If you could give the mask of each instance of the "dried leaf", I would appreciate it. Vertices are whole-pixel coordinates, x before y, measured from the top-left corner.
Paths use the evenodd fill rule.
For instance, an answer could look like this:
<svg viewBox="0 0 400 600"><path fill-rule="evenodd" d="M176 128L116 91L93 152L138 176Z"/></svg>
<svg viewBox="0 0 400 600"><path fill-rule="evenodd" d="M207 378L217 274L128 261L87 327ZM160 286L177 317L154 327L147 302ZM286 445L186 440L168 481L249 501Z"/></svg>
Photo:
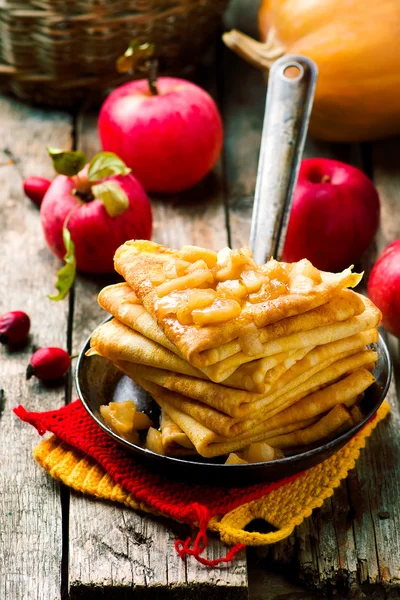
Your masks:
<svg viewBox="0 0 400 600"><path fill-rule="evenodd" d="M123 73L132 71L141 67L154 55L155 48L154 44L148 43L141 43L137 41L132 41L123 55L117 59L116 66L118 72Z"/></svg>
<svg viewBox="0 0 400 600"><path fill-rule="evenodd" d="M58 272L58 278L56 284L56 289L60 292L56 295L48 295L49 298L54 301L59 301L65 298L72 286L75 278L76 268L75 247L70 235L70 231L65 226L63 229L63 239L66 250L66 253L64 257L65 264Z"/></svg>

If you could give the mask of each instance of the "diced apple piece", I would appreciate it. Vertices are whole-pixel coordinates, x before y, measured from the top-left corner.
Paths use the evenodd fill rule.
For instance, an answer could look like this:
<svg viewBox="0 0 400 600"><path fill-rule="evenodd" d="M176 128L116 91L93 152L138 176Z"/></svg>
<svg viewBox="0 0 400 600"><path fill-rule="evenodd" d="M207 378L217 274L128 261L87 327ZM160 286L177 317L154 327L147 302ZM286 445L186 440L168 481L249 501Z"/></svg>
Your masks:
<svg viewBox="0 0 400 600"><path fill-rule="evenodd" d="M234 319L240 315L241 311L241 305L235 300L231 299L217 298L211 306L201 309L193 310L192 317L195 324L202 325L207 325L219 323Z"/></svg>
<svg viewBox="0 0 400 600"><path fill-rule="evenodd" d="M187 291L187 300L177 309L176 315L178 320L181 325L188 325L193 323L192 310L204 308L211 305L217 296L216 292L212 289L208 288L209 289L195 289Z"/></svg>
<svg viewBox="0 0 400 600"><path fill-rule="evenodd" d="M166 281L156 288L158 296L161 298L177 290L183 290L191 288L195 288L206 282L212 284L214 280L212 273L208 270L199 270L192 273L173 279Z"/></svg>
<svg viewBox="0 0 400 600"><path fill-rule="evenodd" d="M127 401L123 402L110 402L108 406L100 406L100 412L104 419L114 432L123 437L125 437L131 434L133 430L133 425L136 409L135 404L131 401Z"/></svg>
<svg viewBox="0 0 400 600"><path fill-rule="evenodd" d="M230 453L226 461L225 460L225 464L248 464L247 461L242 458L235 453Z"/></svg>
<svg viewBox="0 0 400 600"><path fill-rule="evenodd" d="M191 266L191 262L179 259L178 257L176 260L175 258L175 264L176 272L179 277L186 274L189 270Z"/></svg>
<svg viewBox="0 0 400 600"><path fill-rule="evenodd" d="M145 448L153 452L161 455L165 455L164 449L162 443L162 437L160 432L154 428L150 426L146 437Z"/></svg>
<svg viewBox="0 0 400 600"><path fill-rule="evenodd" d="M245 285L241 281L237 280L226 280L228 281L218 283L216 290L219 297L232 298L239 301L245 298L247 294L247 290Z"/></svg>
<svg viewBox="0 0 400 600"><path fill-rule="evenodd" d="M204 260L200 259L189 266L187 273L193 272L197 270L207 270L209 269L207 264Z"/></svg>
<svg viewBox="0 0 400 600"><path fill-rule="evenodd" d="M248 448L244 452L244 457L249 463L268 462L281 458L284 456L281 450L273 448L265 442L258 442L250 444Z"/></svg>
<svg viewBox="0 0 400 600"><path fill-rule="evenodd" d="M152 272L150 272L149 277L150 282L155 286L157 286L161 284L166 280L166 273L160 270L156 270Z"/></svg>
<svg viewBox="0 0 400 600"><path fill-rule="evenodd" d="M302 275L309 278L316 284L321 284L322 280L319 270L313 266L311 262L307 259L303 259L298 262L294 264L292 270L291 275Z"/></svg>
<svg viewBox="0 0 400 600"><path fill-rule="evenodd" d="M133 420L133 429L136 430L142 430L147 429L153 426L153 423L149 417L144 413L140 411L136 411Z"/></svg>
<svg viewBox="0 0 400 600"><path fill-rule="evenodd" d="M229 247L226 247L222 249L217 253L217 260L216 264L218 267L226 265L232 251Z"/></svg>
<svg viewBox="0 0 400 600"><path fill-rule="evenodd" d="M268 276L270 280L276 279L284 283L288 284L290 280L289 275L286 271L284 267L279 262L274 259L270 259L266 264L260 266L259 268L262 272Z"/></svg>
<svg viewBox="0 0 400 600"><path fill-rule="evenodd" d="M178 321L181 325L185 326L193 324L192 311L188 306L187 301L186 303L180 306L177 311L176 314Z"/></svg>
<svg viewBox="0 0 400 600"><path fill-rule="evenodd" d="M217 263L217 253L211 250L202 248L197 246L185 245L178 253L179 258L192 263L196 262L198 260L204 260L206 263L208 268L214 267Z"/></svg>
<svg viewBox="0 0 400 600"><path fill-rule="evenodd" d="M190 290L188 300L188 307L192 310L197 309L204 308L211 305L216 298L217 294L215 290L211 289L207 289L201 290L193 289L195 290Z"/></svg>
<svg viewBox="0 0 400 600"><path fill-rule="evenodd" d="M231 251L224 264L215 270L215 276L217 281L224 281L238 279L242 272L247 266L256 267L254 262L248 254L242 250L235 250Z"/></svg>
<svg viewBox="0 0 400 600"><path fill-rule="evenodd" d="M269 277L261 273L251 269L245 270L241 273L241 279L246 287L248 294L254 293L259 291L262 285L269 282Z"/></svg>
<svg viewBox="0 0 400 600"><path fill-rule="evenodd" d="M288 293L289 289L287 284L282 282L277 279L271 279L268 283L264 283L258 292L250 294L247 299L251 304L255 304L261 302L272 300L282 295L286 295Z"/></svg>
<svg viewBox="0 0 400 600"><path fill-rule="evenodd" d="M159 318L164 318L165 316L177 313L180 307L187 305L189 290L182 290L177 292L174 292L162 298L157 301L157 308Z"/></svg>

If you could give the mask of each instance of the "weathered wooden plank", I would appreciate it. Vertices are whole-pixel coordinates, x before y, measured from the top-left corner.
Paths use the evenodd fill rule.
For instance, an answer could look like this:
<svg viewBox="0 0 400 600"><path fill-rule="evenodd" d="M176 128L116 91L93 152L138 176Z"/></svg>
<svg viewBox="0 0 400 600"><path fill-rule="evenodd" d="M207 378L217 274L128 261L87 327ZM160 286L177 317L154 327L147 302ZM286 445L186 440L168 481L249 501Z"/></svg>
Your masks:
<svg viewBox="0 0 400 600"><path fill-rule="evenodd" d="M0 415L0 598L16 600L54 600L60 597L60 574L62 543L62 525L59 487L32 459L32 449L39 441L37 431L17 420L11 409L20 403L32 410L50 410L63 404L65 396L64 386L46 387L36 380L26 381L24 373L34 346L52 345L66 347L67 325L67 304L52 303L45 295L52 290L59 263L49 252L43 238L37 208L23 195L22 178L31 174L53 177L53 171L45 149L45 145L71 147L71 120L65 113L48 113L27 107L14 100L0 99L0 184L2 195L0 206L1 235L0 240L0 254L2 258L0 273L0 314L6 311L20 309L26 311L31 319L31 339L24 349L11 352L4 348L0 349L0 370L1 386L4 390L3 409ZM13 164L4 164L11 159Z"/></svg>
<svg viewBox="0 0 400 600"><path fill-rule="evenodd" d="M234 598L243 599L247 597L247 581L246 562L244 557L228 568L209 570L192 560L182 561L175 552L174 542L177 537L186 537L188 532L186 527L165 519L160 519L106 503L93 501L71 493L70 508L70 546L69 575L71 600L75 598L95 598L100 591L113 599L130 597L133 588L140 598L186 598L190 592L192 598L204 599L211 593L217 598ZM154 229L153 240L177 247L185 243L200 244L219 249L227 244L223 199L219 177L212 176L195 190L180 197L160 199L153 199ZM98 292L108 281L79 277L76 285L75 296L73 346L76 353L93 328L104 318L104 312L97 306L96 297ZM99 150L95 114L85 114L78 120L78 145L91 156ZM215 558L224 554L227 549L217 540L212 538L206 555Z"/></svg>
<svg viewBox="0 0 400 600"><path fill-rule="evenodd" d="M373 525L373 531L377 552L378 569L377 574L371 573L370 577L385 584L400 586L400 441L398 433L400 424L399 395L399 378L397 382L393 381L388 396L393 411L387 422L378 428L357 464L357 473L363 484L363 495L368 498L368 504ZM381 226L377 241L377 248L379 252L389 243L400 237L400 212L398 208L400 200L400 138L373 143L372 148L372 174L380 195L381 205ZM391 338L390 343L393 358L398 357L398 352L393 351L399 344ZM361 533L361 528L356 528L356 544ZM395 362L396 374L398 378L399 363Z"/></svg>

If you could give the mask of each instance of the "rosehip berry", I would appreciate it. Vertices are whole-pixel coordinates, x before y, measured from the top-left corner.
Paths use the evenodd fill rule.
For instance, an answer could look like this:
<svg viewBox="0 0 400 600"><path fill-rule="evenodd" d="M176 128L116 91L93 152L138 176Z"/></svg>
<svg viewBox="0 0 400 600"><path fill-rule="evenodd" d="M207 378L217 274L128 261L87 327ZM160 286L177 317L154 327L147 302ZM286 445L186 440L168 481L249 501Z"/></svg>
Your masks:
<svg viewBox="0 0 400 600"><path fill-rule="evenodd" d="M19 311L11 311L0 316L0 342L4 344L15 345L20 343L26 340L30 329L30 320L26 313Z"/></svg>
<svg viewBox="0 0 400 600"><path fill-rule="evenodd" d="M45 178L33 176L25 179L23 183L24 192L28 198L29 198L39 207L40 207L42 200L50 185L51 181Z"/></svg>
<svg viewBox="0 0 400 600"><path fill-rule="evenodd" d="M34 375L39 379L44 381L57 379L63 376L68 370L71 364L71 359L68 353L61 348L53 347L49 347L45 348L41 348L34 353L31 358L30 363L27 368L26 375L27 379L29 379Z"/></svg>

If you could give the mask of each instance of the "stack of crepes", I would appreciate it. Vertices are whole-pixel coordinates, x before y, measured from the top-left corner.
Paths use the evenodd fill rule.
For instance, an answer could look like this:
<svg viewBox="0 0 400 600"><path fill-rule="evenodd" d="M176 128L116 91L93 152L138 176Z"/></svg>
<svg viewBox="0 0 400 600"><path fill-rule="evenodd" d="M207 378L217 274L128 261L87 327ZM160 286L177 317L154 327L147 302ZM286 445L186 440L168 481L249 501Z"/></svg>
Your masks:
<svg viewBox="0 0 400 600"><path fill-rule="evenodd" d="M125 278L125 283L109 286L101 291L98 303L115 317L97 329L92 336L89 354L98 354L107 358L151 395L161 408L160 452L175 456L195 454L210 458L236 452L240 458L253 443L264 441L269 447L290 450L330 438L350 427L361 418L358 403L364 392L375 380L372 372L378 356L371 345L378 340L377 327L381 319L380 311L365 297L352 291L362 278L349 269L337 274L319 271L307 260L288 264L271 259L265 265L255 265L249 249L213 251L186 245L179 252L148 241L128 241L115 254L115 269Z"/></svg>

